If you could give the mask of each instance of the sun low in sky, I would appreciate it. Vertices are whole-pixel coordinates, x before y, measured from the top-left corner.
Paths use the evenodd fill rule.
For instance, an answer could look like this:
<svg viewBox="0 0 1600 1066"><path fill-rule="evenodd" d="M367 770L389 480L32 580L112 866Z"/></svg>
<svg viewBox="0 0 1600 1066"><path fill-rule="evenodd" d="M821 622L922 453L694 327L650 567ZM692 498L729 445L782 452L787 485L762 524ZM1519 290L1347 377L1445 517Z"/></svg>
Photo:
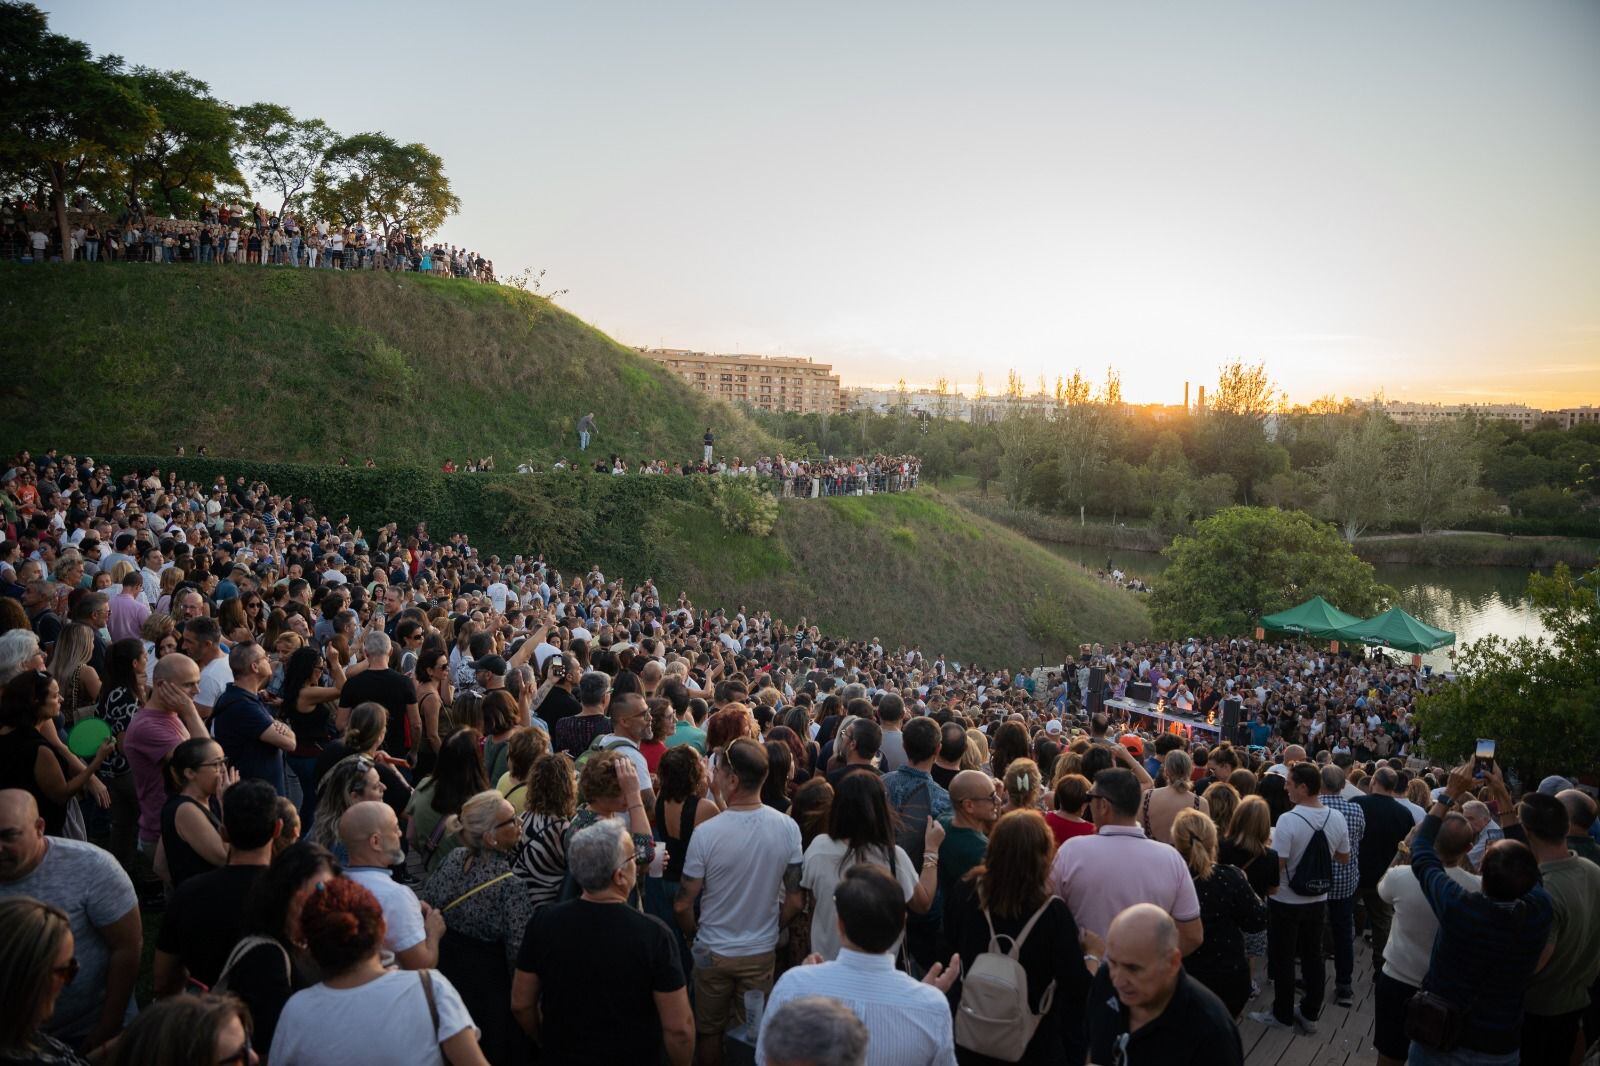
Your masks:
<svg viewBox="0 0 1600 1066"><path fill-rule="evenodd" d="M543 267L566 306L628 344L818 357L852 383L997 380L1119 367L1129 400L1177 402L1184 380L1210 381L1224 360L1263 361L1296 402L1326 394L1452 401L1520 401L1547 408L1600 402L1600 8L1590 0L1416 0L1410 3L1157 2L483 3L358 3L42 0L56 29L139 64L190 71L232 104L272 100L348 133L376 129L439 151L464 206L440 237L485 253L501 272Z"/></svg>

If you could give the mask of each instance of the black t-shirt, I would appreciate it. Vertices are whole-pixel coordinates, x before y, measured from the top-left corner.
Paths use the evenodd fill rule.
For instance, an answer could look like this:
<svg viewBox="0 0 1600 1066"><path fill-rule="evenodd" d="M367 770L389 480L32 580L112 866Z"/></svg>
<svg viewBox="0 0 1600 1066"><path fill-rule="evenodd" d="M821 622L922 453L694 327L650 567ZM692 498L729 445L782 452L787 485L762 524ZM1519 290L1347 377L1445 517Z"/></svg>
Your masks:
<svg viewBox="0 0 1600 1066"><path fill-rule="evenodd" d="M580 702L567 690L558 685L552 687L535 713L552 729L558 721L564 718L579 714L582 709Z"/></svg>
<svg viewBox="0 0 1600 1066"><path fill-rule="evenodd" d="M1266 899L1271 891L1279 885L1281 876L1279 856L1274 849L1268 847L1258 856L1253 856L1242 848L1224 839L1219 845L1217 862L1239 868L1245 875L1251 887L1260 898Z"/></svg>
<svg viewBox="0 0 1600 1066"><path fill-rule="evenodd" d="M228 956L240 938L244 901L265 866L226 866L192 877L177 888L167 909L157 945L159 950L178 957L187 969L191 978L209 987L215 983Z"/></svg>
<svg viewBox="0 0 1600 1066"><path fill-rule="evenodd" d="M1117 1055L1116 1044L1128 1027L1127 1010L1121 1006L1109 977L1109 965L1103 965L1093 980L1087 1004L1090 1061L1097 1063L1123 1062L1128 1066L1243 1066L1243 1051L1239 1032L1221 999L1185 972L1180 972L1178 986L1164 1013L1130 1034L1123 1058Z"/></svg>
<svg viewBox="0 0 1600 1066"><path fill-rule="evenodd" d="M415 684L411 679L390 668L379 670L366 670L349 679L341 691L340 707L351 708L368 701L379 703L389 714L383 750L399 759L405 757L411 749L413 738L408 735L407 707L417 703Z"/></svg>
<svg viewBox="0 0 1600 1066"><path fill-rule="evenodd" d="M1383 795L1363 795L1354 801L1365 816L1365 829L1358 848L1358 858L1360 873L1359 887L1364 890L1375 886L1394 859L1398 847L1415 824L1410 811L1392 797Z"/></svg>
<svg viewBox="0 0 1600 1066"><path fill-rule="evenodd" d="M851 772L861 770L868 771L881 777L883 772L874 766L863 764L846 764L827 773L826 777L830 785L836 788L845 775Z"/></svg>
<svg viewBox="0 0 1600 1066"><path fill-rule="evenodd" d="M260 944L244 953L228 976L228 992L241 998L249 1009L252 1022L251 1045L260 1054L265 1055L270 1048L277 1024L283 1008L292 994L316 982L292 961L292 956L278 944Z"/></svg>
<svg viewBox="0 0 1600 1066"><path fill-rule="evenodd" d="M1053 898L1023 944L1019 959L1028 976L1029 1006L1036 1012L1046 988L1056 982L1050 1014L1040 1023L1020 1062L1025 1064L1076 1063L1084 1061L1082 1026L1084 1004L1090 982L1078 940L1079 930L1065 901ZM967 971L979 955L989 950L989 925L979 904L973 882L963 881L956 886L945 906L945 932L951 948L960 953L963 973ZM1018 918L993 917L994 933L1010 938L1019 935L1029 916ZM998 1061L963 1049L962 1063L985 1064ZM959 980L948 993L953 1004L960 1003L961 985ZM1009 949L1011 941L1000 942Z"/></svg>
<svg viewBox="0 0 1600 1066"><path fill-rule="evenodd" d="M930 774L936 783L948 791L951 783L961 771L959 767L947 769L935 763L930 770Z"/></svg>
<svg viewBox="0 0 1600 1066"><path fill-rule="evenodd" d="M582 898L541 908L528 922L517 960L517 969L539 976L544 1064L583 1066L598 1062L655 1063L663 1057L661 1026L653 995L685 987L683 967L673 935L659 919L642 914L624 904L590 902Z"/></svg>

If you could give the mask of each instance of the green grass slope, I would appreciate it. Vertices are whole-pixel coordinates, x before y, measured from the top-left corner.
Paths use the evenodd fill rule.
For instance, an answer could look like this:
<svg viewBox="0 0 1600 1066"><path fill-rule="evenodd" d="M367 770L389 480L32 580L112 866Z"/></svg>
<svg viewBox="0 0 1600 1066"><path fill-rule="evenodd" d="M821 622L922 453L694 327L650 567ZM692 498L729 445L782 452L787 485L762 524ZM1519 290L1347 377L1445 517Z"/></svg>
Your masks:
<svg viewBox="0 0 1600 1066"><path fill-rule="evenodd" d="M697 603L769 610L794 625L803 616L826 631L861 638L879 637L889 646L917 643L929 654L941 650L962 660L1015 667L1039 660L1040 648L1028 635L1024 617L1035 599L1060 604L1065 628L1046 650L1051 662L1083 642L1130 639L1148 634L1149 622L1143 603L1133 594L1107 585L1015 532L966 511L935 490L924 488L910 494L783 502L773 536L764 539L730 534L697 507L669 507L664 516L663 572L656 576L665 596L686 588Z"/></svg>
<svg viewBox="0 0 1600 1066"><path fill-rule="evenodd" d="M704 426L713 425L729 454L749 454L775 445L742 414L693 392L681 380L545 300L507 287L412 275L260 267L132 264L16 266L0 265L0 303L8 328L0 449L62 445L93 452L170 454L175 444L206 445L212 455L327 464L342 456L426 465L493 454L503 470L526 458L547 459L576 453L575 420L592 409L600 431L590 450L629 459L697 456Z"/></svg>

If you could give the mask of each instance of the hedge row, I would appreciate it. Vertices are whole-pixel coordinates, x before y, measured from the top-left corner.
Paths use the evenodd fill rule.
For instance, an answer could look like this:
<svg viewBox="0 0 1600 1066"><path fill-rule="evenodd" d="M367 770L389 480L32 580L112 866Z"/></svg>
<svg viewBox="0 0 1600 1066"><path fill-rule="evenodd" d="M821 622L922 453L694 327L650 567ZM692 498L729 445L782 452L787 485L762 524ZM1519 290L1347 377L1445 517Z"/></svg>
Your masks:
<svg viewBox="0 0 1600 1066"><path fill-rule="evenodd" d="M237 477L264 482L274 494L311 499L315 512L336 517L348 515L352 523L370 531L394 521L404 535L423 520L435 537L464 532L481 550L507 555L540 553L565 569L594 563L635 573L660 557L653 543L662 526L664 511L673 506L709 506L712 489L706 476L616 477L581 470L532 474L498 473L448 473L415 467L350 468L205 457L114 455L96 456L119 477L134 469L140 473L177 471L181 479L209 484L222 475L231 485Z"/></svg>

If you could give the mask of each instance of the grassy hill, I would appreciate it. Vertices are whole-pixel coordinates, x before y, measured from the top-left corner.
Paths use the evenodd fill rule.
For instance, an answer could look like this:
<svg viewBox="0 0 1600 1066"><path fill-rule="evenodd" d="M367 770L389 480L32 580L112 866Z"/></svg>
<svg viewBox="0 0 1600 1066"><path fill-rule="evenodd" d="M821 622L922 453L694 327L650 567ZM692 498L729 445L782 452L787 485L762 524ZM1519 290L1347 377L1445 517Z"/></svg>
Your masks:
<svg viewBox="0 0 1600 1066"><path fill-rule="evenodd" d="M511 288L413 275L297 270L264 267L123 264L18 266L0 265L0 308L9 324L4 382L0 384L0 450L67 442L87 452L170 454L176 444L206 445L211 454L321 463L372 456L382 463L401 461L424 465L493 454L503 470L526 458L548 459L576 452L575 420L594 410L600 433L590 448L629 459L697 456L704 426L713 425L730 455L770 448L774 442L742 415L691 390L676 377L545 300Z"/></svg>
<svg viewBox="0 0 1600 1066"><path fill-rule="evenodd" d="M772 537L764 539L729 534L688 506L666 510L665 562L657 583L669 597L684 587L698 603L768 609L794 624L803 616L826 631L864 638L879 637L888 645L919 643L925 652L943 651L962 659L1013 667L1039 661L1041 646L1029 637L1025 618L1035 601L1059 604L1061 624L1047 646L1050 662L1083 642L1124 640L1147 635L1150 625L1143 603L1133 594L1105 584L1023 536L964 510L936 490L923 488L909 494L784 502Z"/></svg>
<svg viewBox="0 0 1600 1066"><path fill-rule="evenodd" d="M633 580L653 575L667 597L685 588L700 604L770 610L793 624L803 617L831 632L1013 667L1039 659L1027 618L1049 616L1046 653L1051 660L1080 643L1143 636L1149 625L1143 603L930 488L904 495L784 501L770 537L728 533L717 513L710 479L507 473L521 459L573 454L576 416L594 409L601 433L590 449L627 456L692 456L708 422L731 453L777 446L745 417L688 389L680 380L544 300L510 289L405 274L137 265L0 267L0 305L10 322L0 449L59 447L125 470L175 467L186 479L245 476L370 529L388 521L468 533L485 552L544 554L570 572L594 563ZM494 453L502 473L445 475L438 462ZM377 470L333 466L339 456L377 458Z"/></svg>

